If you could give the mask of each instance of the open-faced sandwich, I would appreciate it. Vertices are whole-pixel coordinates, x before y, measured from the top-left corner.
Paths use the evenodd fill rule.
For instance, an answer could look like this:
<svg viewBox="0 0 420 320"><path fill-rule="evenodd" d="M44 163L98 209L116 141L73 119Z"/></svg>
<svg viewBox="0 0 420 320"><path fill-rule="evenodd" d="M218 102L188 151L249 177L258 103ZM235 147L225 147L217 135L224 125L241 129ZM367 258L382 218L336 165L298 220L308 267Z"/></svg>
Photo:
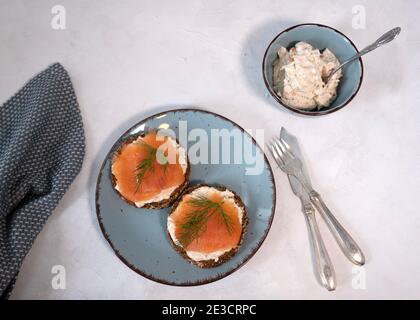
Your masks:
<svg viewBox="0 0 420 320"><path fill-rule="evenodd" d="M168 219L167 226L170 240L175 249L185 258L195 265L204 268L215 267L227 261L237 252L241 245L245 234L248 221L245 206L239 196L232 191L222 186L210 186L201 184L187 188L184 192L174 204Z"/></svg>
<svg viewBox="0 0 420 320"><path fill-rule="evenodd" d="M168 136L159 135L156 131L151 131L146 134L129 139L123 143L113 155L112 160L111 172L113 185L115 189L124 200L137 207L148 208L163 208L169 206L181 193L187 185L190 171L190 167L185 149L181 147L175 139Z"/></svg>

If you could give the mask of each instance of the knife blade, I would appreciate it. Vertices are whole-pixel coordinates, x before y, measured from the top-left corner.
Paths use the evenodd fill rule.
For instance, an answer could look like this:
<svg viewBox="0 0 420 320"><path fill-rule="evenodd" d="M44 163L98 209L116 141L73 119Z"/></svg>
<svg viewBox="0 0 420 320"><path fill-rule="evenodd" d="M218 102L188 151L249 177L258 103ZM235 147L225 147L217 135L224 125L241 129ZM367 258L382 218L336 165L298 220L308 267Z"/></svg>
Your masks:
<svg viewBox="0 0 420 320"><path fill-rule="evenodd" d="M301 169L305 184L312 189L312 185L308 174L306 168L305 164L303 160L304 159L301 152L297 138L292 135L283 127L282 126L280 133L280 139L281 139L287 143L290 147L292 152L295 156L299 158L302 164L302 169ZM292 177L295 182L299 184L300 184L298 180L294 177Z"/></svg>
<svg viewBox="0 0 420 320"><path fill-rule="evenodd" d="M303 208L306 205L310 205L312 206L309 196L302 186L301 184L294 176L288 175L289 184L291 185L291 188L294 194L300 199Z"/></svg>
<svg viewBox="0 0 420 320"><path fill-rule="evenodd" d="M298 179L291 175L288 175L288 179L291 186L292 191L301 201L302 207L311 204L309 196ZM280 134L280 138L284 140L290 147L295 155L301 158L301 154L299 146L296 138L290 135L282 126ZM304 166L302 163L302 171L304 171ZM302 174L306 175L305 172Z"/></svg>

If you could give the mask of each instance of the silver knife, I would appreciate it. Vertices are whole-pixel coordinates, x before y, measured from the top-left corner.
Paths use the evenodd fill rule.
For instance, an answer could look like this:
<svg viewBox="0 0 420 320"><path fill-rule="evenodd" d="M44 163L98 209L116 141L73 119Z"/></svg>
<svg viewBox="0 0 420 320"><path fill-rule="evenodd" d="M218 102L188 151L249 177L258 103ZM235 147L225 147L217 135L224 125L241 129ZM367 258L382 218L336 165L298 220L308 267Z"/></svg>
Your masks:
<svg viewBox="0 0 420 320"><path fill-rule="evenodd" d="M327 207L319 194L312 188L309 177L305 169L305 166L302 160L302 155L296 138L288 133L283 127L280 134L280 138L284 140L291 147L294 154L301 159L302 165L302 179L309 190L304 190L308 195L309 200L315 207L321 215L342 251L349 260L355 264L362 265L365 263L365 258L361 250L355 241L338 221ZM289 181L291 179L300 185L303 190L304 188L297 178L289 176Z"/></svg>
<svg viewBox="0 0 420 320"><path fill-rule="evenodd" d="M289 175L288 177L292 190L296 196L300 198L302 207L302 211L306 220L310 237L312 252L312 256L319 279L321 283L327 290L331 291L336 288L335 272L323 241L318 228L315 216L315 210L311 203L309 196L295 177Z"/></svg>

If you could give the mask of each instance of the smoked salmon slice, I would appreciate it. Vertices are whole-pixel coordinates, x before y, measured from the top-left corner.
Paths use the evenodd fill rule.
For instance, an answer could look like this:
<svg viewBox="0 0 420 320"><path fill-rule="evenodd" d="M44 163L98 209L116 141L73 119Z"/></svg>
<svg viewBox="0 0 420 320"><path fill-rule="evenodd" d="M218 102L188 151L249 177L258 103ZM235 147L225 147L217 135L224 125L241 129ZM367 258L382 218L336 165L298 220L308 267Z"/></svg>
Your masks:
<svg viewBox="0 0 420 320"><path fill-rule="evenodd" d="M170 205L176 197L186 186L188 182L189 168L188 158L184 149L178 144L176 140L168 136L160 136L156 131L152 131L147 134L125 143L121 146L113 156L112 165L112 174L114 187L124 200L138 207L161 208Z"/></svg>
<svg viewBox="0 0 420 320"><path fill-rule="evenodd" d="M239 248L245 234L246 226L248 222L245 207L241 199L233 191L221 186L215 187L204 185L197 185L186 190L181 198L174 206L168 220L168 232L175 248L179 252L191 262L201 267L211 267L216 266L230 259L236 252Z"/></svg>

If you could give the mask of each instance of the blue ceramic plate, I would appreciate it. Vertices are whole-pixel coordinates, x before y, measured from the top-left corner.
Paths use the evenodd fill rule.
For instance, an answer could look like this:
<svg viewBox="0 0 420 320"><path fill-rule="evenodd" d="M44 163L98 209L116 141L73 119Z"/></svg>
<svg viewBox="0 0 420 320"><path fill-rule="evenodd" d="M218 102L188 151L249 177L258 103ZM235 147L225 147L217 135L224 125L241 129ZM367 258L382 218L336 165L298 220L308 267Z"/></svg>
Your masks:
<svg viewBox="0 0 420 320"><path fill-rule="evenodd" d="M156 114L138 123L121 136L109 152L103 164L98 177L96 192L96 210L100 226L105 237L118 257L129 267L141 275L155 281L166 284L183 286L205 284L222 278L234 272L253 256L264 240L270 228L274 214L276 195L272 171L266 157L251 136L235 123L219 115L210 112L193 109L179 109ZM198 183L221 184L236 192L246 205L249 221L248 229L241 247L234 257L218 267L207 269L202 269L191 264L180 256L172 247L168 238L167 227L167 218L170 209L142 209L136 208L123 201L112 188L110 169L112 154L125 139L151 129L166 127L173 129L179 140L181 132L180 120L184 121L181 126L186 126L189 135L188 150L198 140L194 135L197 131L206 132L210 138L212 129L228 129L220 132L227 134L233 130L242 137L243 145L242 150L231 151L231 164L221 164L191 163L190 185ZM254 170L253 174L248 174L253 165L250 156L261 162L260 170ZM238 156L242 151L242 161L234 161L234 155ZM211 147L207 150L211 159Z"/></svg>
<svg viewBox="0 0 420 320"><path fill-rule="evenodd" d="M314 116L324 115L338 110L344 107L355 97L361 86L363 77L363 64L361 58L349 64L343 68L343 77L341 78L337 93L337 97L331 104L331 105L320 110L303 110L291 107L285 104L272 87L272 75L273 63L277 57L277 51L281 46L289 48L298 42L303 41L308 43L320 50L327 48L333 52L339 61L343 61L358 53L358 50L351 40L342 33L331 27L325 25L309 23L294 26L283 31L275 37L269 45L264 55L262 68L264 81L269 92L278 103L292 111L302 114Z"/></svg>

